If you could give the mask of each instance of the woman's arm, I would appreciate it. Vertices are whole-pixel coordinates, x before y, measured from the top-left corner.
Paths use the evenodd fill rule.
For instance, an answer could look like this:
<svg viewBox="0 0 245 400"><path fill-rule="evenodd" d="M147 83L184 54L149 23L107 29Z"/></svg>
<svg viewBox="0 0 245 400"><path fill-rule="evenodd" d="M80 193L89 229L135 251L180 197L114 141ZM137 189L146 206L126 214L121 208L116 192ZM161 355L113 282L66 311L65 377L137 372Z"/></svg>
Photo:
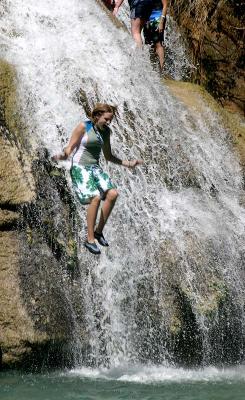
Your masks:
<svg viewBox="0 0 245 400"><path fill-rule="evenodd" d="M116 16L118 12L120 7L124 0L115 0L115 5L113 11L113 15Z"/></svg>
<svg viewBox="0 0 245 400"><path fill-rule="evenodd" d="M79 145L82 138L85 132L85 125L83 122L78 125L77 126L72 133L70 140L68 144L64 149L62 153L54 156L51 158L56 161L61 160L66 160L77 146Z"/></svg>
<svg viewBox="0 0 245 400"><path fill-rule="evenodd" d="M166 19L167 12L168 2L168 0L162 0L163 9L162 14Z"/></svg>
<svg viewBox="0 0 245 400"><path fill-rule="evenodd" d="M129 168L133 168L137 166L135 165L140 165L144 162L141 160L130 160L132 161L126 160L122 160L118 158L112 154L110 142L110 138L109 133L108 135L104 141L103 150L104 155L107 161L124 166Z"/></svg>
<svg viewBox="0 0 245 400"><path fill-rule="evenodd" d="M159 32L164 31L166 23L166 19L168 3L168 0L162 0L162 5L163 9L162 10L162 14L161 19L159 25Z"/></svg>

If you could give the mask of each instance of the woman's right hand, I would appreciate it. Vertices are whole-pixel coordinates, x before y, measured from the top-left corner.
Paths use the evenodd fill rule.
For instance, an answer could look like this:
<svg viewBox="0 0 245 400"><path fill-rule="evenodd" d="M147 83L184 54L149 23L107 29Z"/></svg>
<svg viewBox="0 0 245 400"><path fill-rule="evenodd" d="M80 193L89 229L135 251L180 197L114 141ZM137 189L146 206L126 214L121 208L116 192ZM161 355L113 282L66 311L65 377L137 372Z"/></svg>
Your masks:
<svg viewBox="0 0 245 400"><path fill-rule="evenodd" d="M141 165L143 164L143 160L130 160L132 161L128 161L128 165L127 166L128 168L132 168L132 169L136 167L137 165Z"/></svg>

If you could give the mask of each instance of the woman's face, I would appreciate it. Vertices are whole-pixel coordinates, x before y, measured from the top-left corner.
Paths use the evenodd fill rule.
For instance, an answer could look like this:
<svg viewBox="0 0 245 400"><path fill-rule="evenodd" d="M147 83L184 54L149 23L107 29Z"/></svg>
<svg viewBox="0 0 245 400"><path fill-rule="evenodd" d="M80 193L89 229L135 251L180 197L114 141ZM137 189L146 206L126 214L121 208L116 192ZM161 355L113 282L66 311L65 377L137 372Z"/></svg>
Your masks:
<svg viewBox="0 0 245 400"><path fill-rule="evenodd" d="M104 112L101 116L98 117L96 124L97 127L98 125L98 127L103 129L104 128L110 124L113 118L113 113L108 112Z"/></svg>

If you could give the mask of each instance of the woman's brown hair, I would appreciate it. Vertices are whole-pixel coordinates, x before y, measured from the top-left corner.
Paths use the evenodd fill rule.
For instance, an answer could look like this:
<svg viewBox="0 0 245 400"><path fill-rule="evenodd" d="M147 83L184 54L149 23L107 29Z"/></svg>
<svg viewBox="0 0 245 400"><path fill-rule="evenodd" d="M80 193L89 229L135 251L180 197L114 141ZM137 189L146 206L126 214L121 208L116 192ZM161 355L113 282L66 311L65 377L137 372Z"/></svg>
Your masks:
<svg viewBox="0 0 245 400"><path fill-rule="evenodd" d="M107 112L112 113L114 117L115 113L116 115L117 107L115 106L104 103L97 103L94 107L92 111L89 116L94 123L96 122L98 117L99 117L103 114Z"/></svg>

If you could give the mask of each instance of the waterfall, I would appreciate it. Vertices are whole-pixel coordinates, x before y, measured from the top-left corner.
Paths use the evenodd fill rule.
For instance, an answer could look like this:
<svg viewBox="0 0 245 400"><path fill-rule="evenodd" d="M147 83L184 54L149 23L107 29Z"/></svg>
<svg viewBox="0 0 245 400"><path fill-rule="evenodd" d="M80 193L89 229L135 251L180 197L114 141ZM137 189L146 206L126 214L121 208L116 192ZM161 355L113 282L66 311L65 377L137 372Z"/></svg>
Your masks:
<svg viewBox="0 0 245 400"><path fill-rule="evenodd" d="M1 29L1 56L16 67L18 82L18 92L21 99L21 110L32 134L38 143L54 154L66 143L72 130L86 115L84 107L99 101L117 105L119 115L112 123L112 147L114 154L123 159L143 158L145 164L133 171L101 162L119 188L120 196L105 231L110 245L98 259L80 248L81 290L86 306L86 320L89 345L86 356L82 353L80 362L92 365L118 366L124 364L144 362L164 363L178 360L208 363L242 360L244 325L244 240L245 212L242 203L244 196L241 170L227 131L223 128L217 115L203 103L201 112L194 108L190 110L174 98L167 87L161 83L149 60L148 49L136 50L128 31L117 28L94 0L57 0L55 7L52 0L35 1L3 0L0 6L0 13L5 22ZM80 207L81 217L85 224L85 207Z"/></svg>

